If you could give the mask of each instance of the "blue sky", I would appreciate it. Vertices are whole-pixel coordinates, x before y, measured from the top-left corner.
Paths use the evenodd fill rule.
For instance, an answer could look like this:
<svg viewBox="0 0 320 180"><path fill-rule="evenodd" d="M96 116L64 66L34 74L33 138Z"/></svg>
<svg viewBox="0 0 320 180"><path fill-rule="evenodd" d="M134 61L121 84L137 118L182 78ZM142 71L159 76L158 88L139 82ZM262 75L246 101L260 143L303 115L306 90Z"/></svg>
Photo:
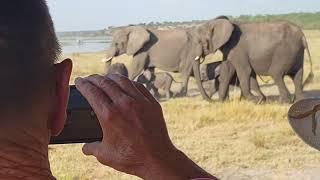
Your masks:
<svg viewBox="0 0 320 180"><path fill-rule="evenodd" d="M111 25L114 26L138 23L143 22L160 21L174 21L197 20L209 19L219 15L232 15L237 16L243 14L278 14L292 12L320 12L320 0L218 0L220 1L212 0L118 0L114 1L110 0L47 0L57 31L90 30L102 29Z"/></svg>

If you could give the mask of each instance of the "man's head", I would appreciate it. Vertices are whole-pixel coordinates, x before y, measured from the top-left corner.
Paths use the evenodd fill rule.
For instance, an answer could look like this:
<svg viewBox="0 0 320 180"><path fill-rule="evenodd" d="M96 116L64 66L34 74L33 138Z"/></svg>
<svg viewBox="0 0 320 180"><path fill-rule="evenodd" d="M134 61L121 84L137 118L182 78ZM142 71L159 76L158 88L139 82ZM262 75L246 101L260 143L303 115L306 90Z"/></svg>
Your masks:
<svg viewBox="0 0 320 180"><path fill-rule="evenodd" d="M2 84L0 90L0 113L4 115L1 123L19 129L29 125L40 128L45 127L53 134L59 133L62 129L65 117L65 111L68 94L68 87L71 70L71 62L67 61L57 64L55 64L60 54L60 48L54 30L53 23L49 14L45 0L2 0L0 3L0 81ZM38 131L45 132L44 128Z"/></svg>

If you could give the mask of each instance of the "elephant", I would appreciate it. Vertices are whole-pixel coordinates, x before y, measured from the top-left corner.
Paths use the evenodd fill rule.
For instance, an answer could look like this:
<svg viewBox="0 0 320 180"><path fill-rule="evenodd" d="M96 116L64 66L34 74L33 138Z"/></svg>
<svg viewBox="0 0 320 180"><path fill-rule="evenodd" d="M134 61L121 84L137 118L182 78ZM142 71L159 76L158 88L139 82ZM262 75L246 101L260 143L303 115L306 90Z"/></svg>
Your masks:
<svg viewBox="0 0 320 180"><path fill-rule="evenodd" d="M229 86L239 87L240 83L236 73L235 69L232 64L228 61L219 61L211 63L200 65L200 72L203 84L204 83L209 83L209 94L208 92L209 97L212 97L215 93L219 91L220 84L222 83L230 83L227 85L229 89ZM256 77L250 77L250 85L252 90L257 93L259 98L259 102L257 103L261 103L265 101L266 99L265 95L262 92L256 79ZM226 81L225 79L230 79L230 81ZM226 85L222 84L221 86L225 86ZM221 74L225 74L222 77ZM240 98L242 98L242 92ZM219 93L219 98L221 99L220 95ZM228 98L228 93L227 96Z"/></svg>
<svg viewBox="0 0 320 180"><path fill-rule="evenodd" d="M206 90L209 97L212 98L212 97L217 91L219 86L219 82L217 82L220 75L219 69L222 62L223 61L217 61L219 62L215 62L207 64L201 64L200 67L200 75L202 83L202 85Z"/></svg>
<svg viewBox="0 0 320 180"><path fill-rule="evenodd" d="M208 101L211 101L202 86L199 69L201 59L210 53L206 42L202 43L198 29L199 28L163 30L157 30L149 29L139 26L129 26L116 31L113 36L113 41L111 47L107 52L106 63L111 63L112 58L125 54L133 56L132 65L129 71L129 79L133 80L144 71L143 70L149 67L155 67L168 72L178 72L182 74L183 81L181 89L179 94L182 96L187 95L188 85L190 76L193 72L197 85L203 98Z"/></svg>
<svg viewBox="0 0 320 180"><path fill-rule="evenodd" d="M123 63L114 63L116 64L108 65L106 63L106 75L111 74L118 74L122 75L126 77L128 77L128 71L126 67Z"/></svg>
<svg viewBox="0 0 320 180"><path fill-rule="evenodd" d="M156 73L154 72L154 68L148 68L138 77L137 82L141 83L146 85L147 89L157 98L161 97L157 90L161 89L165 91L166 97L167 100L171 98L173 94L172 90L171 92L171 87L173 82L176 82L172 76L172 75L167 72L162 72Z"/></svg>
<svg viewBox="0 0 320 180"><path fill-rule="evenodd" d="M282 102L291 102L291 96L284 82L284 76L289 75L295 84L295 95L294 99L303 99L303 86L313 79L312 60L306 39L301 29L297 26L287 21L267 22L232 22L226 17L210 20L200 26L198 31L203 35L201 41L206 41L210 48L210 53L214 53L218 50L222 51L224 61L230 62L233 66L239 78L242 93L245 98L251 100L259 101L259 98L253 95L250 90L250 78L255 77L257 75L271 76L278 87L280 94L279 100ZM303 75L304 53L305 49L307 51L311 66L311 71L303 83ZM222 100L226 99L229 83L225 82L221 82L219 89L219 93ZM227 75L229 72L221 72L221 77L226 77L223 81L230 81L232 77ZM220 36L229 38L221 44Z"/></svg>

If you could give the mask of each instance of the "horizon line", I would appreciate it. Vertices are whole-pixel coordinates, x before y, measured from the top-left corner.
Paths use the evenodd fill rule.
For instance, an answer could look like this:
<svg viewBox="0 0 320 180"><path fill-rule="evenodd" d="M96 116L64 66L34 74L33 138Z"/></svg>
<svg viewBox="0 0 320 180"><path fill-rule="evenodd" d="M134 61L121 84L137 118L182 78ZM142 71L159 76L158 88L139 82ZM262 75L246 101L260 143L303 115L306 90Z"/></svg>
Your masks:
<svg viewBox="0 0 320 180"><path fill-rule="evenodd" d="M318 10L316 11L310 11L292 12L284 13L266 14L250 14L232 15L224 15L226 16L234 18L238 18L241 16L260 16L277 15L281 15L298 14L304 14L302 13L309 14L315 14L320 13L320 9L318 12ZM56 33L65 33L78 32L82 32L89 31L87 32L94 31L100 31L105 30L109 27L118 27L130 25L130 22L129 24L123 25L114 26L110 25L108 27L108 24L105 28L101 29L94 29L76 30L56 31ZM157 23L172 22L174 23L179 22L183 22L200 21L205 21L210 19L197 19L199 20L193 19L193 20L177 21L174 20L170 21L165 20L163 21L159 21L155 22L155 21L146 22L142 22L138 23L139 24L148 24L152 22ZM136 25L138 24L136 23L132 25ZM217 15L216 17L218 17Z"/></svg>

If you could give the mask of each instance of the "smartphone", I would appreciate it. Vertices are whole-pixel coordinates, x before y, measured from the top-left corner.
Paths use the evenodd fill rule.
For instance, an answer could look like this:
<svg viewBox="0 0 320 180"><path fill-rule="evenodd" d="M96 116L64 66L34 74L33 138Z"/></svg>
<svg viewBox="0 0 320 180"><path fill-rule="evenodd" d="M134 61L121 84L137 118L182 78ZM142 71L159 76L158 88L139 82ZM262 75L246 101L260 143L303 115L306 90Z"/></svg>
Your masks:
<svg viewBox="0 0 320 180"><path fill-rule="evenodd" d="M63 144L84 143L89 143L99 141L101 141L103 136L102 132L101 127L95 114L91 107L87 101L76 88L75 86L70 86L70 93L68 105L67 110L67 118L65 123L65 127L60 135L56 137L52 137L49 144Z"/></svg>

